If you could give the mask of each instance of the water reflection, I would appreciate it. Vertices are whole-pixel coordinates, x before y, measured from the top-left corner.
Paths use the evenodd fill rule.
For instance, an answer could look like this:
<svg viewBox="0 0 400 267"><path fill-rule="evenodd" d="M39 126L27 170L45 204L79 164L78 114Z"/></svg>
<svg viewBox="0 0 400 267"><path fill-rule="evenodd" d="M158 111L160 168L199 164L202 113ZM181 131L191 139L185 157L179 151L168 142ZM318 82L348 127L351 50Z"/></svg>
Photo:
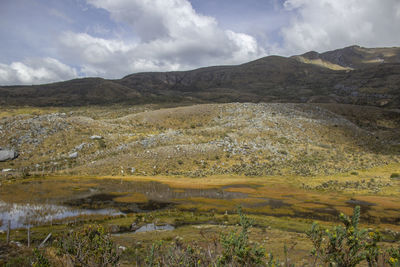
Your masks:
<svg viewBox="0 0 400 267"><path fill-rule="evenodd" d="M176 228L173 226L168 224L162 225L157 225L153 223L149 223L151 224L147 224L137 229L135 232L136 233L146 232L160 230L173 230Z"/></svg>
<svg viewBox="0 0 400 267"><path fill-rule="evenodd" d="M38 225L47 224L52 222L85 215L104 215L115 216L123 214L115 209L101 209L97 210L83 209L76 209L60 205L46 204L24 204L6 203L0 200L0 220L3 224L0 224L0 230L6 230L9 220L11 224L11 229L21 228L25 228L31 225Z"/></svg>
<svg viewBox="0 0 400 267"><path fill-rule="evenodd" d="M238 192L234 192L226 191L225 188L210 188L206 189L186 188L180 189L172 188L166 184L158 182L145 182L141 181L133 182L125 182L121 184L111 180L105 181L104 182L113 187L113 192L126 193L140 193L144 195L149 199L159 201L170 201L176 199L184 199L196 197L199 197L215 199L235 199L246 198L249 194Z"/></svg>

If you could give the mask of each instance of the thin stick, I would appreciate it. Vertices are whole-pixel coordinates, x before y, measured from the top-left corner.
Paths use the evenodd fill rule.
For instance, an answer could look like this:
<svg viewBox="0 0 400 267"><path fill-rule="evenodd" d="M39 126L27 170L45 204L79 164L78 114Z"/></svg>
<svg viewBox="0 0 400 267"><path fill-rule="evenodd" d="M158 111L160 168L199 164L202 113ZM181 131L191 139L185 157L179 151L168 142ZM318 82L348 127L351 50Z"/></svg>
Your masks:
<svg viewBox="0 0 400 267"><path fill-rule="evenodd" d="M30 225L28 225L27 233L28 237L28 247L30 247L30 241L31 243L30 236L31 232L30 231Z"/></svg>
<svg viewBox="0 0 400 267"><path fill-rule="evenodd" d="M43 241L39 246L38 248L39 248L43 247L48 240L52 235L52 233L49 233L49 234Z"/></svg>
<svg viewBox="0 0 400 267"><path fill-rule="evenodd" d="M9 244L10 240L10 234L11 222L9 219L8 223L7 232L7 244Z"/></svg>

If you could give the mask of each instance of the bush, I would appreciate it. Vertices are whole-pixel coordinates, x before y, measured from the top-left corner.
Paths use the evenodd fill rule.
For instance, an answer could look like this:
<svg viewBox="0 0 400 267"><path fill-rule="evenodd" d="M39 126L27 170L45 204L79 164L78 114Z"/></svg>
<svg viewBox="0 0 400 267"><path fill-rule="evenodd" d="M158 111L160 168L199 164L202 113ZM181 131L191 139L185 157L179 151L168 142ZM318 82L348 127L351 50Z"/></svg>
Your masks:
<svg viewBox="0 0 400 267"><path fill-rule="evenodd" d="M366 259L370 266L374 266L378 263L379 249L377 244L380 240L380 234L377 232L368 232L364 229L359 229L358 226L360 215L360 207L356 206L352 218L350 218L342 213L339 217L344 226L335 226L331 232L329 229L323 230L316 222L312 225L311 229L307 234L313 244L313 249L311 253L314 257L314 265L319 261L326 264L347 267L353 267Z"/></svg>
<svg viewBox="0 0 400 267"><path fill-rule="evenodd" d="M269 261L265 261L265 249L257 244L251 245L249 241L248 233L252 223L242 212L240 207L238 211L240 218L240 228L232 231L226 234L221 234L220 238L209 240L207 249L193 244L183 244L178 236L173 244L165 247L162 241L154 243L150 249L145 261L146 265L150 267L157 266L188 266L192 267L203 266L278 266L279 262L274 259L272 255L270 255Z"/></svg>
<svg viewBox="0 0 400 267"><path fill-rule="evenodd" d="M58 251L60 255L66 255L73 262L74 266L102 267L117 266L119 259L119 254L116 247L111 239L110 235L106 233L103 227L99 226L88 226L79 231L74 231L65 236L57 242Z"/></svg>
<svg viewBox="0 0 400 267"><path fill-rule="evenodd" d="M233 231L226 235L221 233L221 240L222 252L218 259L218 264L223 266L227 265L240 266L253 266L262 265L263 261L265 258L265 249L257 244L250 246L249 242L248 233L249 228L252 226L252 222L243 214L241 208L239 207L238 211L240 218L240 224L241 228L240 232L238 231Z"/></svg>

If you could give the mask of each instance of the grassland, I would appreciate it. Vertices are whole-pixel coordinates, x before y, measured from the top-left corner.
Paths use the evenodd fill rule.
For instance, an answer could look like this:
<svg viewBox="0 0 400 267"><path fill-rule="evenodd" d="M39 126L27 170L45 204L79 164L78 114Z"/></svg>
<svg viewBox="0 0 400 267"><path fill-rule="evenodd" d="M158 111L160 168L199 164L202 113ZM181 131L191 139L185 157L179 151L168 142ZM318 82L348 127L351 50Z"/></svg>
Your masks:
<svg viewBox="0 0 400 267"><path fill-rule="evenodd" d="M97 223L115 231L113 238L122 247L146 249L154 240L172 241L178 236L189 242L198 242L204 246L223 231L228 231L237 224L236 208L240 204L256 224L250 235L252 240L260 242L277 255L283 255L283 244L297 243L293 251L293 258L297 263L306 259L311 245L304 235L315 219L328 228L335 224L339 213L350 214L354 206L361 205L363 227L377 228L384 233L385 242L399 239L400 197L400 181L395 174L400 172L400 118L397 111L348 105L314 104L208 104L178 107L161 105L61 108L0 108L0 147L17 149L21 155L13 161L0 162L0 169L11 169L0 173L0 200L10 203L47 203L77 206L81 208L105 208L114 207L125 211L126 216L81 216L68 225L61 221L34 227L32 231L33 242L37 244L51 231L56 237L70 228L74 229L86 224ZM132 223L139 225L150 223L175 225L175 230L143 233L131 233ZM12 239L26 243L26 230L21 229L12 232ZM123 258L126 264L132 255L126 253ZM69 156L76 151L77 157ZM6 239L2 233L0 240Z"/></svg>
<svg viewBox="0 0 400 267"><path fill-rule="evenodd" d="M21 154L16 160L0 163L0 169L13 169L7 176L32 174L97 175L164 175L198 177L214 175L244 175L248 176L297 175L308 176L333 174L359 170L398 162L400 149L398 132L400 123L398 112L376 108L366 108L348 105L274 104L209 104L170 108L155 105L126 107L122 106L111 107L22 109L2 109L0 147L16 148ZM102 136L98 139L91 139L92 136ZM70 157L75 151L77 157Z"/></svg>

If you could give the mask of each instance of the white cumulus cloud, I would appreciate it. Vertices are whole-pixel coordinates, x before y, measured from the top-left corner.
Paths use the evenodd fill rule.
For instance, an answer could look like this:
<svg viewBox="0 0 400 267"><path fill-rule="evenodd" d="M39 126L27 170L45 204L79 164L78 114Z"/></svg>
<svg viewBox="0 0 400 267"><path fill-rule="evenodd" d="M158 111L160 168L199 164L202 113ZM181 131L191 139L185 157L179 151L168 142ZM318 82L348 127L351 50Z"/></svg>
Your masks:
<svg viewBox="0 0 400 267"><path fill-rule="evenodd" d="M340 48L355 44L369 47L388 46L395 46L400 44L400 36L399 32L400 18L399 14L400 2L397 0L387 0L383 1L375 0L287 0L283 3L285 9L295 14L292 18L290 25L281 30L283 41L283 45L277 49L277 53L283 53L287 55L291 55L312 50L323 51Z"/></svg>
<svg viewBox="0 0 400 267"><path fill-rule="evenodd" d="M10 64L0 64L0 85L30 84L37 84L53 82L63 80L71 79L77 77L77 72L75 69L68 66L53 58L46 57L48 58L33 58L25 60L22 62L13 62Z"/></svg>
<svg viewBox="0 0 400 267"><path fill-rule="evenodd" d="M110 78L117 78L134 72L149 71L183 70L203 66L218 64L235 64L245 62L265 55L265 51L259 45L254 37L246 34L220 28L215 18L199 14L195 11L188 0L87 0L90 4L97 8L107 10L114 21L128 26L136 37L135 42L121 39L107 39L95 37L86 33L72 32L65 32L60 36L61 50L65 56L78 62L82 67L81 71L86 75L99 75Z"/></svg>

